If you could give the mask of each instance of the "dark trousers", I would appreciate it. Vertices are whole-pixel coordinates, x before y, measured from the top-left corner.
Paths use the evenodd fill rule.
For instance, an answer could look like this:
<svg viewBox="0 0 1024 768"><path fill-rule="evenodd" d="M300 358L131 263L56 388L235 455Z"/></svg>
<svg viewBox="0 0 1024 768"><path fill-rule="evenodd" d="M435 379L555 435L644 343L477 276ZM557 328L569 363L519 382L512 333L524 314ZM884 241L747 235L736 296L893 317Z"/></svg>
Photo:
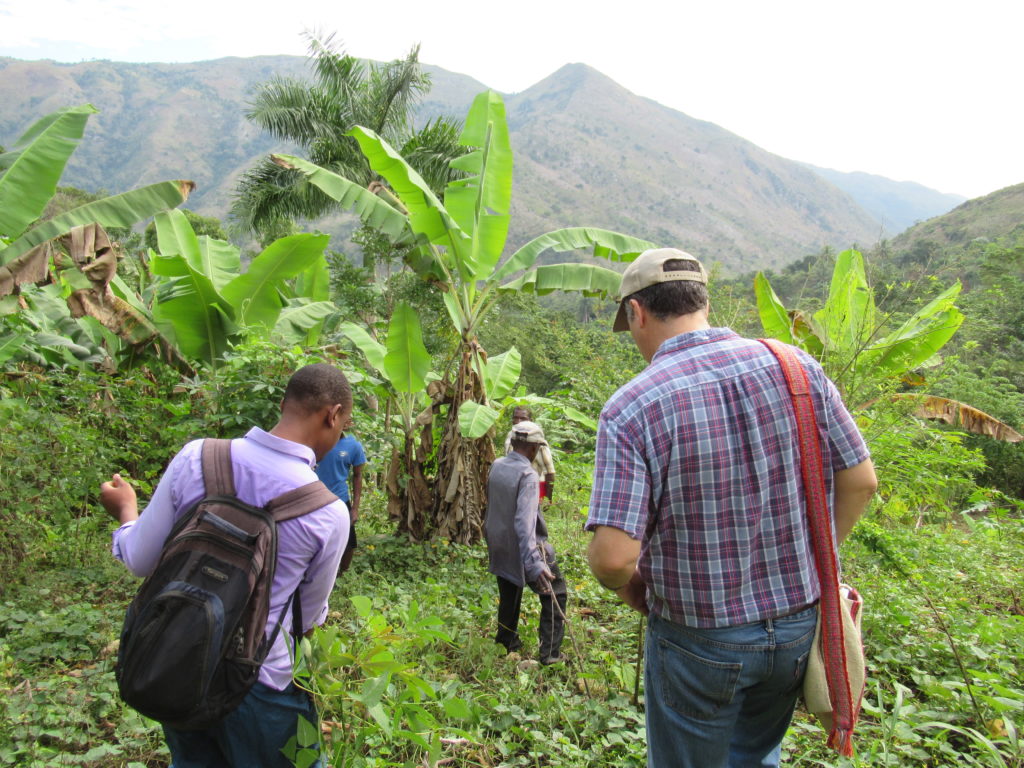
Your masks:
<svg viewBox="0 0 1024 768"><path fill-rule="evenodd" d="M350 520L350 531L348 541L339 565L338 574L339 576L348 570L351 564L357 543L357 539L355 529L355 523Z"/></svg>
<svg viewBox="0 0 1024 768"><path fill-rule="evenodd" d="M167 726L163 728L172 759L172 768L291 768L293 763L279 751L297 734L298 721L301 716L315 729L318 722L317 712L307 693L292 684L284 691L277 691L261 683L257 682L238 707L216 725L202 731L179 731ZM318 759L310 768L318 768L322 762Z"/></svg>
<svg viewBox="0 0 1024 768"><path fill-rule="evenodd" d="M565 632L564 619L567 603L566 584L556 564L549 565L555 578L551 581L553 594L540 594L535 583L528 583L529 587L538 594L541 606L538 655L542 661L558 657ZM505 647L508 652L517 651L522 645L518 632L518 628L523 588L500 577L496 577L499 591L498 628L495 641Z"/></svg>

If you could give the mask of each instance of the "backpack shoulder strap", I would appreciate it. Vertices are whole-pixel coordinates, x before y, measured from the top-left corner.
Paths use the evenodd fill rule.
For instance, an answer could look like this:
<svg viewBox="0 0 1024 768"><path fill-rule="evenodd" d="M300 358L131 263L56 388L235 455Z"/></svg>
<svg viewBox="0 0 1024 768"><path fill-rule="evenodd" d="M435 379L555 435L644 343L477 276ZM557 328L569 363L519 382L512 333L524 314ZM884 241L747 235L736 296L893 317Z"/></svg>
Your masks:
<svg viewBox="0 0 1024 768"><path fill-rule="evenodd" d="M339 498L324 485L322 481L317 480L296 488L276 497L266 504L265 508L273 517L277 523L304 515L328 505Z"/></svg>
<svg viewBox="0 0 1024 768"><path fill-rule="evenodd" d="M201 458L204 483L206 496L235 495L235 490L231 457L231 439L222 439L208 438L203 441Z"/></svg>

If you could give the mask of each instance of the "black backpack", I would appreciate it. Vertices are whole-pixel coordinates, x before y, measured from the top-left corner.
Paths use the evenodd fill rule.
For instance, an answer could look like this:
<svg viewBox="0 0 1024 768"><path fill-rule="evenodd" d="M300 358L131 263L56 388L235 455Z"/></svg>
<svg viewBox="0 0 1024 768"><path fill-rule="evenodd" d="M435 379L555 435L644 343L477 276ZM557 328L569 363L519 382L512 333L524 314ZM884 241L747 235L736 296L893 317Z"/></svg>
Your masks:
<svg viewBox="0 0 1024 768"><path fill-rule="evenodd" d="M236 498L229 440L206 439L202 446L202 467L206 496L176 522L164 545L156 568L144 581L127 611L115 671L122 700L144 715L179 730L196 730L212 726L237 707L256 681L261 666L274 641L287 611L287 603L270 635L265 632L269 611L270 593L277 562L277 523L307 514L338 499L318 480L276 497L261 509ZM302 631L298 592L291 597L295 618L294 637Z"/></svg>

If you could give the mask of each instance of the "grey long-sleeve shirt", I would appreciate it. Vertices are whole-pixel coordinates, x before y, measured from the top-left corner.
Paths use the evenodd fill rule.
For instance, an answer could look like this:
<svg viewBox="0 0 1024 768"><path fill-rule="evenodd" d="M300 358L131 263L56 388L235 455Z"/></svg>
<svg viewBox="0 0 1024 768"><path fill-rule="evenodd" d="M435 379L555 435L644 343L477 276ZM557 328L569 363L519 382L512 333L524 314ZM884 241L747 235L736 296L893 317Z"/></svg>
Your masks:
<svg viewBox="0 0 1024 768"><path fill-rule="evenodd" d="M488 506L485 524L485 535L487 540L491 573L519 586L537 580L546 564L541 547L551 563L554 559L554 552L547 540L546 524L540 512L538 477L528 460L520 454L514 453L496 460L492 466L488 480Z"/></svg>

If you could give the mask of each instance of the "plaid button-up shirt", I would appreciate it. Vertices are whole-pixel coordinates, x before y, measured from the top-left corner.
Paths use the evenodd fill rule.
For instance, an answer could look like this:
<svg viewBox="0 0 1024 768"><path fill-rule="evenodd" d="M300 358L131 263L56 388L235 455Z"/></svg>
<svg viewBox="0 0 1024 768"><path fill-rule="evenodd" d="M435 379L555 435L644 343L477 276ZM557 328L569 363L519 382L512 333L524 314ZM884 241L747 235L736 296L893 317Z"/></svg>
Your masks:
<svg viewBox="0 0 1024 768"><path fill-rule="evenodd" d="M614 394L604 407L599 423L594 480L587 529L602 525L620 529L643 543L638 568L648 587L648 604L653 613L681 624L698 627L732 626L787 614L818 599L819 589L807 526L795 419L787 386L777 359L761 344L721 327L681 334L664 342L646 369ZM809 376L825 461L825 474L830 500L833 494L833 472L858 465L869 457L867 447L833 384L809 355L797 352Z"/></svg>

